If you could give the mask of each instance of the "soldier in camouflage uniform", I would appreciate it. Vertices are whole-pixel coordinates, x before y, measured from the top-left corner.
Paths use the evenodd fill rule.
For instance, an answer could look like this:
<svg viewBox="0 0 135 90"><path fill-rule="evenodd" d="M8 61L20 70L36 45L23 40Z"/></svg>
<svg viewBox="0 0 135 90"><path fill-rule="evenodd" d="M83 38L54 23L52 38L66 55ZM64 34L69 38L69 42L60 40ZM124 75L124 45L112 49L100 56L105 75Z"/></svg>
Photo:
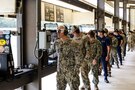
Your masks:
<svg viewBox="0 0 135 90"><path fill-rule="evenodd" d="M111 53L110 57L111 55L110 62L111 66L113 63L113 59L116 64L119 69L119 64L117 54L117 50L118 42L117 38L114 37L113 33L110 33L109 36L111 39L111 50L110 55Z"/></svg>
<svg viewBox="0 0 135 90"><path fill-rule="evenodd" d="M85 37L87 36L82 34L77 26L73 26L72 29L72 33L74 37L73 36L73 41L77 43L78 43L78 48L80 51L80 53L83 57L82 62L83 62L85 54L86 54L85 43L87 40ZM82 64L82 63L81 62L81 64ZM80 66L81 66L81 65L80 64Z"/></svg>
<svg viewBox="0 0 135 90"><path fill-rule="evenodd" d="M58 28L58 32L59 40L58 40L55 42L56 50L58 56L57 67L57 90L65 90L66 88L66 84L68 83L70 87L70 90L79 90L79 87L80 83L78 71L80 67L80 63L82 59L78 49L77 46L79 45L76 43L67 36L68 32L65 27L66 26L59 26Z"/></svg>
<svg viewBox="0 0 135 90"><path fill-rule="evenodd" d="M135 30L133 30L132 36L131 40L132 38L132 45L131 43L132 48L131 46L132 50L132 52L135 48Z"/></svg>
<svg viewBox="0 0 135 90"><path fill-rule="evenodd" d="M122 54L122 55L123 61L125 56L126 52L125 54L126 50L125 52L126 48L127 40L126 35L125 35L123 30L119 31L120 34L123 38L123 43L121 47L122 52L121 50Z"/></svg>
<svg viewBox="0 0 135 90"><path fill-rule="evenodd" d="M86 55L85 42L87 42L87 38L84 38L87 36L82 34L77 26L73 26L72 29L72 33L74 37L73 36L73 41L77 42L79 44L78 47L80 50L80 54L84 55L83 56L83 59L81 65L82 65L84 59L85 53ZM81 90L84 90L86 88L82 87Z"/></svg>
<svg viewBox="0 0 135 90"><path fill-rule="evenodd" d="M74 35L73 40L74 41L77 43L78 43L78 47L80 50L80 54L84 55L82 56L84 57L86 52L85 45L84 45L86 41L87 41L85 37L87 36L82 34L77 26L73 26L72 29L72 34Z"/></svg>
<svg viewBox="0 0 135 90"><path fill-rule="evenodd" d="M81 69L81 73L83 81L83 82L85 89L86 90L91 90L90 86L90 82L88 76L89 73L92 68L93 76L93 82L95 86L95 89L98 90L98 81L99 83L98 74L98 66L99 68L98 63L100 61L98 61L101 55L102 49L100 42L96 39L95 38L95 33L92 31L91 30L88 34L88 42L85 43L86 53Z"/></svg>
<svg viewBox="0 0 135 90"><path fill-rule="evenodd" d="M128 50L129 52L131 50L132 44L132 36L133 32L131 31L129 31L127 37Z"/></svg>

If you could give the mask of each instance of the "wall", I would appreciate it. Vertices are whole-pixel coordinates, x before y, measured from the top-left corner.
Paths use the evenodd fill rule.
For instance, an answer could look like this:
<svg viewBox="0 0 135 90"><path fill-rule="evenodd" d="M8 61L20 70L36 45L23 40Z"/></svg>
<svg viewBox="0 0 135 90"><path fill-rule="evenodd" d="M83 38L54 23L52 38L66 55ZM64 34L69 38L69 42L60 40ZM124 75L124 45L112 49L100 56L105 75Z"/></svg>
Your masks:
<svg viewBox="0 0 135 90"><path fill-rule="evenodd" d="M64 23L68 23L71 24L72 22L73 17L72 14L72 10L68 9L64 9Z"/></svg>
<svg viewBox="0 0 135 90"><path fill-rule="evenodd" d="M44 2L41 2L41 21L44 21L45 19L45 7Z"/></svg>
<svg viewBox="0 0 135 90"><path fill-rule="evenodd" d="M73 17L72 24L78 25L83 24L94 24L94 12L73 12Z"/></svg>
<svg viewBox="0 0 135 90"><path fill-rule="evenodd" d="M106 27L109 31L113 31L113 27L112 18L106 17L105 15L105 24L106 22L105 29Z"/></svg>

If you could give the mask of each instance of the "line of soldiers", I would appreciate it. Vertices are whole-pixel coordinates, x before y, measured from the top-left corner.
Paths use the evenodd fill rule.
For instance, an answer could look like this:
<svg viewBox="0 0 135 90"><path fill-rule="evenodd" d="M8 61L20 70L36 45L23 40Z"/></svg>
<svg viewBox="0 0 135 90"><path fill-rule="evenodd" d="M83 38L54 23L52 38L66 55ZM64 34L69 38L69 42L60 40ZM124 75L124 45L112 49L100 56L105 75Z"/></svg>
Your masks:
<svg viewBox="0 0 135 90"><path fill-rule="evenodd" d="M99 74L100 64L101 62L104 73L104 81L107 83L109 83L108 78L107 79L108 75L109 74L111 74L111 65L112 65L114 61L119 69L118 57L117 59L117 53L118 53L120 64L121 66L122 64L122 55L124 56L125 54L125 46L122 50L123 54L121 55L121 48L123 44L123 38L120 34L124 35L122 34L124 33L118 33L120 32L116 31L113 33L108 34L108 33L102 30L98 32L98 34L94 31L89 31L86 35L80 32L79 28L77 26L73 26L72 28L72 32L73 38L70 38L68 35L68 31L66 26L65 25L61 25L60 27L59 25L57 32L59 39L55 41L55 45L58 58L57 63L57 90L65 90L67 84L69 84L70 88L70 90L79 90L80 80L79 73L81 73L82 78L84 86L80 89L85 90L91 90L89 76L90 69L91 70L93 75L93 79L92 81L94 84L95 90L99 90L98 86L99 80ZM109 72L108 74L108 67L109 68Z"/></svg>

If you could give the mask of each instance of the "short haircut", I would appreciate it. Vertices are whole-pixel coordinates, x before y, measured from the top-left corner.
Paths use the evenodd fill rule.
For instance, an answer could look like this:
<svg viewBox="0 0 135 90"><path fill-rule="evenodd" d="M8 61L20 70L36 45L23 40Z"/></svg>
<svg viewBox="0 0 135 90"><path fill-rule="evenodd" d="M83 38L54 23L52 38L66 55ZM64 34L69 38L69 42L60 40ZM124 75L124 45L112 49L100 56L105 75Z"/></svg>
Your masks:
<svg viewBox="0 0 135 90"><path fill-rule="evenodd" d="M68 30L67 26L63 25L60 25L59 27L61 32L62 30L64 33L64 35L68 35Z"/></svg>
<svg viewBox="0 0 135 90"><path fill-rule="evenodd" d="M91 30L88 32L88 34L91 38L95 38L95 32Z"/></svg>
<svg viewBox="0 0 135 90"><path fill-rule="evenodd" d="M74 25L73 26L73 27L72 30L73 28L72 32L74 32L78 34L80 33L79 27L78 27Z"/></svg>

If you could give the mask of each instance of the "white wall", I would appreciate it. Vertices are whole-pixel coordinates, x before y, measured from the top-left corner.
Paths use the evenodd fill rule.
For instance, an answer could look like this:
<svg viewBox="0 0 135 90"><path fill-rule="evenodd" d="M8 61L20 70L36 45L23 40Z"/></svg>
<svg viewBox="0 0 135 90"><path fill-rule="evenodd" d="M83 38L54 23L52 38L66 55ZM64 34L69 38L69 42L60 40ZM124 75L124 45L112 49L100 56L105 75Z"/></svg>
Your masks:
<svg viewBox="0 0 135 90"><path fill-rule="evenodd" d="M16 0L0 0L0 14L14 14L16 10Z"/></svg>
<svg viewBox="0 0 135 90"><path fill-rule="evenodd" d="M112 22L112 18L106 17L105 16L105 20L106 26L111 26L111 28L113 23Z"/></svg>
<svg viewBox="0 0 135 90"><path fill-rule="evenodd" d="M94 24L94 12L73 12L73 17L72 24L80 25L81 24Z"/></svg>
<svg viewBox="0 0 135 90"><path fill-rule="evenodd" d="M114 26L112 22L113 19L105 16L105 24L106 22L105 29L106 27L109 31L113 31L114 30Z"/></svg>
<svg viewBox="0 0 135 90"><path fill-rule="evenodd" d="M68 9L64 9L64 23L70 23L71 25L73 16L72 14L72 10Z"/></svg>
<svg viewBox="0 0 135 90"><path fill-rule="evenodd" d="M41 2L41 21L44 21L45 19L45 7L44 2Z"/></svg>

